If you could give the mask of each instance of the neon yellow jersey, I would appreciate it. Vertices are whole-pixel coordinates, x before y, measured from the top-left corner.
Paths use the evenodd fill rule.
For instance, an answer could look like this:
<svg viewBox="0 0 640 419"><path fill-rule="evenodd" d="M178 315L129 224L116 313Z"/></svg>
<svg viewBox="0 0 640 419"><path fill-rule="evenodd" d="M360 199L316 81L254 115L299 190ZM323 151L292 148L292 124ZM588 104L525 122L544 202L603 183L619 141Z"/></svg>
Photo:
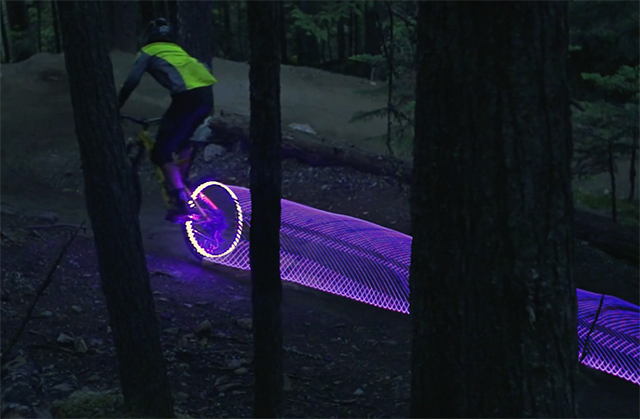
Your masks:
<svg viewBox="0 0 640 419"><path fill-rule="evenodd" d="M121 101L124 101L138 84L143 74L147 72L160 84L169 90L172 95L192 89L214 85L217 81L208 68L181 48L176 43L158 42L144 46L141 50L131 71L120 92Z"/></svg>

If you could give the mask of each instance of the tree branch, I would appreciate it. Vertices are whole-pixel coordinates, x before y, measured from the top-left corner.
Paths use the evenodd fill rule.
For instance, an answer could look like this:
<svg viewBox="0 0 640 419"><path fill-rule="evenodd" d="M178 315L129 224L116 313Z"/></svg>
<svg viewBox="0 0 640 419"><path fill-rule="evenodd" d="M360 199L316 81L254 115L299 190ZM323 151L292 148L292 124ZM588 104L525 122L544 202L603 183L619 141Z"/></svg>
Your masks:
<svg viewBox="0 0 640 419"><path fill-rule="evenodd" d="M21 336L28 322L32 317L33 311L39 299L51 283L53 278L53 275L67 249L80 230L84 225L83 221L75 230L72 234L69 239L61 249L51 265L43 282L38 288L34 299L28 308L26 315L22 321L18 330L9 342L6 349L0 356L0 364L4 364L8 358L8 356L15 345Z"/></svg>

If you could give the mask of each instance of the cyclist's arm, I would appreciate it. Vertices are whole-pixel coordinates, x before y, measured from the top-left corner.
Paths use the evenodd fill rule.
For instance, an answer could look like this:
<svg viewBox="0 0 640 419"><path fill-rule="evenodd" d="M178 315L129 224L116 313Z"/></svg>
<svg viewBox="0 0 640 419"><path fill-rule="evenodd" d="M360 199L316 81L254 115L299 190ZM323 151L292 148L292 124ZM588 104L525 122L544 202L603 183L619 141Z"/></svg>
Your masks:
<svg viewBox="0 0 640 419"><path fill-rule="evenodd" d="M118 97L120 107L122 107L134 89L136 88L148 66L151 56L141 51L138 56L134 65L126 80L120 90Z"/></svg>

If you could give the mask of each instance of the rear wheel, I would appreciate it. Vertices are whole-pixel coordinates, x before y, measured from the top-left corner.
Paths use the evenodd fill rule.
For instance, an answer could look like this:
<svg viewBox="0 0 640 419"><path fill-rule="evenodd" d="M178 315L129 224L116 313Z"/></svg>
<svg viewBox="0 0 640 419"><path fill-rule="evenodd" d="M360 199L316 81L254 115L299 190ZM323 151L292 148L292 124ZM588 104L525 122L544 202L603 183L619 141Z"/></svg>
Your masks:
<svg viewBox="0 0 640 419"><path fill-rule="evenodd" d="M207 259L211 261L228 255L234 251L238 244L242 235L243 219L240 205L237 196L225 185L216 181L206 181L196 186L191 193L192 203L196 213L182 225L188 247L198 260Z"/></svg>

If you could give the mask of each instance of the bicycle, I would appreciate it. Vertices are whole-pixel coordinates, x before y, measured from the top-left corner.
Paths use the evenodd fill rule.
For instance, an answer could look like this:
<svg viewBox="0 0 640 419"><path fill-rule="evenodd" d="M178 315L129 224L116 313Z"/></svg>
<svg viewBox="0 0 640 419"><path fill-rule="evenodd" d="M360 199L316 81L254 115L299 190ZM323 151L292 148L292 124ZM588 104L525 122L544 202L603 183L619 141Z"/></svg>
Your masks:
<svg viewBox="0 0 640 419"><path fill-rule="evenodd" d="M184 184L190 198L189 205L193 211L181 224L182 229L187 245L191 252L198 260L207 259L213 261L228 255L235 250L243 233L243 217L238 198L229 187L215 180L207 180L200 182L196 182L192 190L189 186L189 166L184 167L196 157L197 152L202 148L201 142L195 142L193 136L190 141L193 147L193 151L189 159L176 162L181 169ZM132 169L137 202L137 209L139 214L142 201L142 189L139 175L140 165L145 154L149 154L155 143L149 133L149 128L153 125L158 123L162 118L144 119L121 115L121 119L135 123L140 127L135 139L129 138L126 144L126 150ZM160 185L163 198L168 208L171 204L169 196L166 190L164 174L160 168L154 165L156 178Z"/></svg>

